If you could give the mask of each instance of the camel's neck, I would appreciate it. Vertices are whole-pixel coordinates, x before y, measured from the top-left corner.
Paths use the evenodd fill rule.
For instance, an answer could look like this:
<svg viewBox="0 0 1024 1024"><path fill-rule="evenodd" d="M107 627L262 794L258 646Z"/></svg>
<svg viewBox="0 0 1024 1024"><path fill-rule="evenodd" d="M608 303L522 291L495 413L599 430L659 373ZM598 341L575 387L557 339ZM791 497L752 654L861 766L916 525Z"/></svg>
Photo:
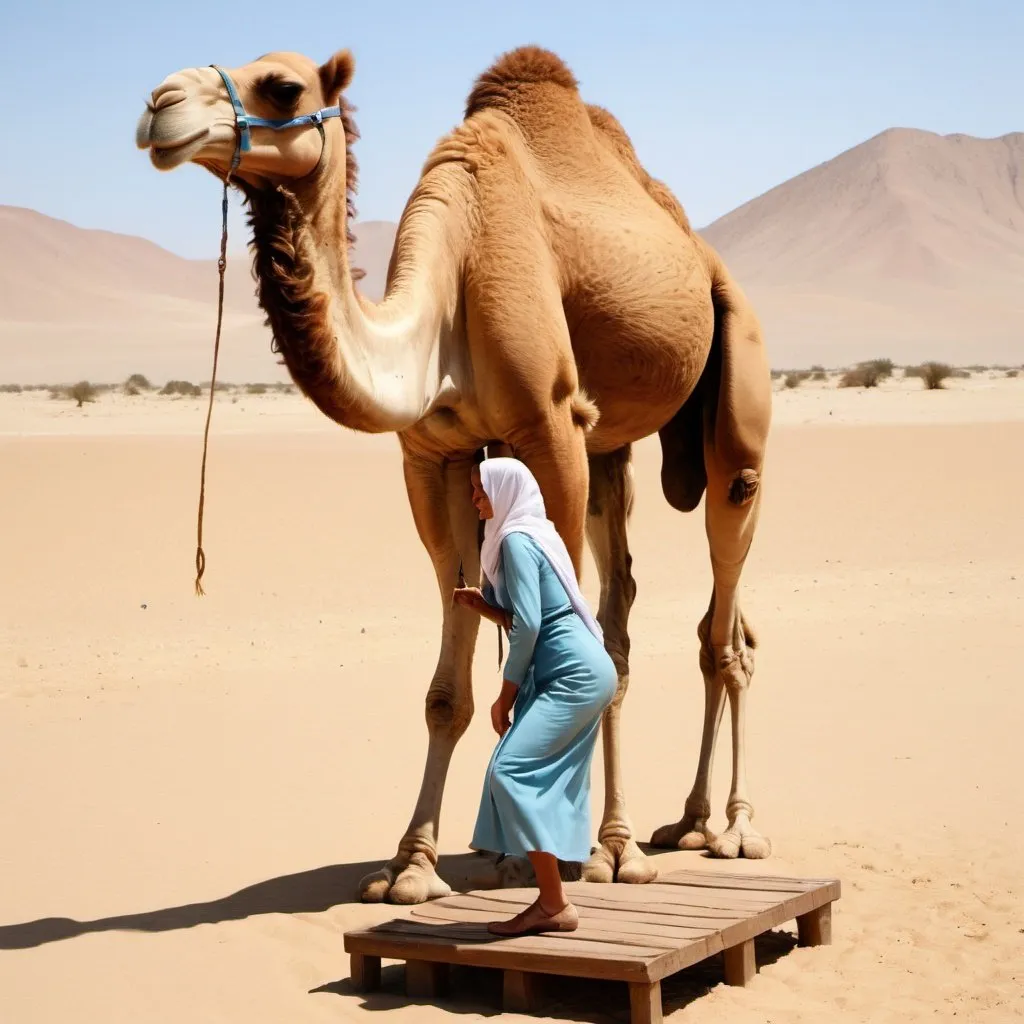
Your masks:
<svg viewBox="0 0 1024 1024"><path fill-rule="evenodd" d="M422 417L445 390L443 370L454 331L465 233L463 204L420 187L405 212L396 241L387 296L376 306L356 294L348 261L346 189L342 178L334 188L330 177L305 192L269 189L251 196L254 256L260 298L280 351L293 378L325 414L344 425L366 432L400 431L409 427Z"/></svg>

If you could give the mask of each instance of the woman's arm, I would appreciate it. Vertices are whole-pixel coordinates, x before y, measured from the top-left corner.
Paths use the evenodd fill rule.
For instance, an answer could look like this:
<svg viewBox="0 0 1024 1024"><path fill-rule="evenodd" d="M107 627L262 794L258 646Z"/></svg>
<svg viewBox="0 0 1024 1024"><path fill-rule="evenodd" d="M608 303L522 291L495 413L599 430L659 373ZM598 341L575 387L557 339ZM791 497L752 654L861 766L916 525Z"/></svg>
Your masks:
<svg viewBox="0 0 1024 1024"><path fill-rule="evenodd" d="M542 618L539 566L535 552L527 537L521 534L511 533L502 542L502 566L505 583L513 613L510 635L510 648L504 671L504 679L517 686L521 684L532 662Z"/></svg>
<svg viewBox="0 0 1024 1024"><path fill-rule="evenodd" d="M510 614L503 609L492 605L485 599L479 588L474 587L456 588L453 594L453 602L476 611L483 617L507 630L511 628L512 623Z"/></svg>

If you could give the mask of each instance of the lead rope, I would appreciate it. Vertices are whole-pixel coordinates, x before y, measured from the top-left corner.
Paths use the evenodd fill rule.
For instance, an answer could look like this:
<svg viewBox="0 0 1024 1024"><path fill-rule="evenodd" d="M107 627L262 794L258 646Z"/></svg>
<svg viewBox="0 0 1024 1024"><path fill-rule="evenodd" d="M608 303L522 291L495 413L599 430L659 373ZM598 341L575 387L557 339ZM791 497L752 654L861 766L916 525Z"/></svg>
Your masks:
<svg viewBox="0 0 1024 1024"><path fill-rule="evenodd" d="M226 255L228 235L228 187L231 176L230 170L223 181L222 205L222 229L219 260L217 264L219 276L218 310L209 400L204 431L200 491L198 506L195 592L197 596L203 596L205 592L200 582L205 571L206 559L202 544L205 497L205 483L209 433L214 397L222 324L225 284Z"/></svg>

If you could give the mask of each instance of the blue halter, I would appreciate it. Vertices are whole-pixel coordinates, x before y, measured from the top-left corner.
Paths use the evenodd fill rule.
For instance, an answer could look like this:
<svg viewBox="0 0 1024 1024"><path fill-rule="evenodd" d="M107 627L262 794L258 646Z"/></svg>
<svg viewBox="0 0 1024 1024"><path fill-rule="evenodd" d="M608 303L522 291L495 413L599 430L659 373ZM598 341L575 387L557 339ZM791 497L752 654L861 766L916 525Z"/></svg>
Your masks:
<svg viewBox="0 0 1024 1024"><path fill-rule="evenodd" d="M211 65L219 74L224 83L233 108L238 135L238 139L232 160L231 174L239 167L242 154L251 151L251 128L256 127L270 128L275 131L310 125L315 125L323 135L322 121L342 115L340 105L325 108L289 119L268 119L255 116L246 112L233 82L227 72L217 65Z"/></svg>

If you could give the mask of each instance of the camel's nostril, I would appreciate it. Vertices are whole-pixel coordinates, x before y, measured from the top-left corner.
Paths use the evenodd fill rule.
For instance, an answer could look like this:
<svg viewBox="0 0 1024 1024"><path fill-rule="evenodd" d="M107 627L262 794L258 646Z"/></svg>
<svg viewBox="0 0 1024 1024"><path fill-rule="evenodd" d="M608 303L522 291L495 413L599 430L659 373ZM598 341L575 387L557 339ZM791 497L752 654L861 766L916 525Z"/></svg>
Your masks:
<svg viewBox="0 0 1024 1024"><path fill-rule="evenodd" d="M158 89L152 94L152 98L150 106L153 111L157 111L185 100L186 94L182 88L171 87L163 90Z"/></svg>

